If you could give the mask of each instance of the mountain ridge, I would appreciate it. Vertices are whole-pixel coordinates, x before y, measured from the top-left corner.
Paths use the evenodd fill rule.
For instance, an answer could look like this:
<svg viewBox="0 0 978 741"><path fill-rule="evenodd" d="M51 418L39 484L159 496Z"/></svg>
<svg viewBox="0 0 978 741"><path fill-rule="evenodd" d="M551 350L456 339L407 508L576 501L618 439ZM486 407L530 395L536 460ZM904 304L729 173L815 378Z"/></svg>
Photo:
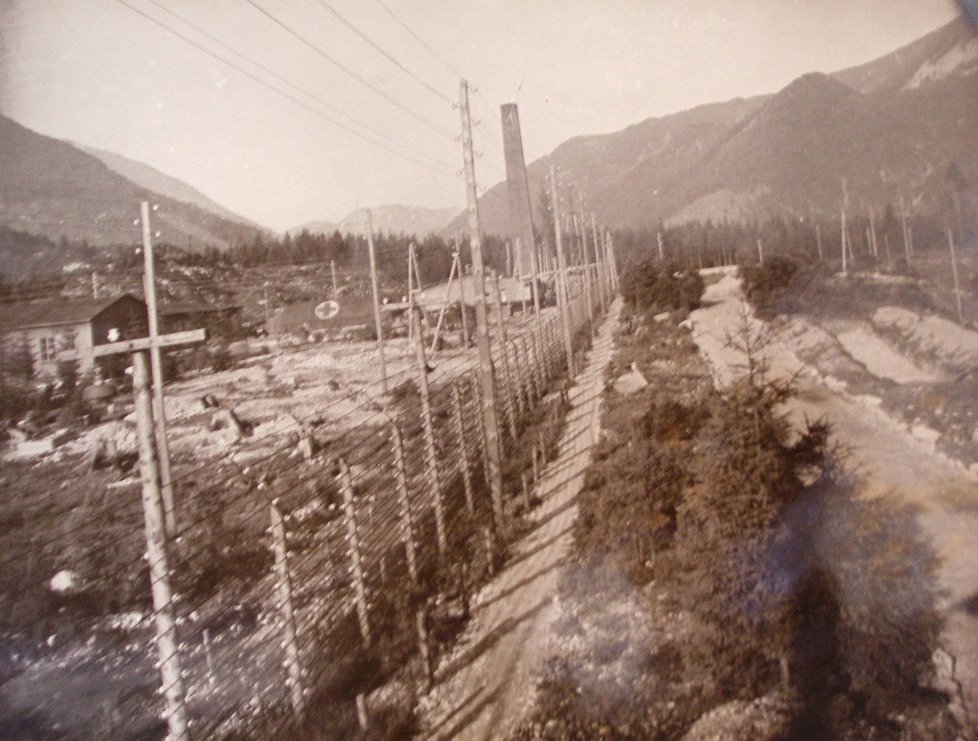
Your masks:
<svg viewBox="0 0 978 741"><path fill-rule="evenodd" d="M154 203L153 229L160 243L225 249L233 244L249 242L264 230L224 218L191 203L186 203L142 187L116 172L97 158L70 143L34 132L0 113L0 172L4 173L0 186L0 225L55 240L84 241L96 246L139 243L141 236L138 224L140 200L150 200Z"/></svg>
<svg viewBox="0 0 978 741"><path fill-rule="evenodd" d="M842 180L846 180L853 203L862 208L907 196L923 206L952 162L967 172L978 172L978 42L966 20L960 17L901 48L870 62L829 74L814 72L803 75L775 93L708 104L664 116L649 118L616 132L571 138L527 166L535 225L543 224L545 180L551 164L557 166L565 187L573 183L583 194L587 207L607 226L638 228L693 219L760 218L775 214L824 215L837 213L842 201ZM504 182L488 189L479 200L483 231L513 237ZM443 233L463 227L458 218Z"/></svg>

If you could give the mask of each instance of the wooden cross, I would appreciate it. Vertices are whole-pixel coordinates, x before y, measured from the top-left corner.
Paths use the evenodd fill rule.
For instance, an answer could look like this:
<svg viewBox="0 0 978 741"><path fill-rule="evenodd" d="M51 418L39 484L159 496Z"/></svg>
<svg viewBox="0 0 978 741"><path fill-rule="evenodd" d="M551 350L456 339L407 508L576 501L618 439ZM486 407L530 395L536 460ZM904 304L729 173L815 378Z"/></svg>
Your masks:
<svg viewBox="0 0 978 741"><path fill-rule="evenodd" d="M162 349L194 344L206 341L206 329L197 329L150 337L139 338L132 340L95 345L85 352L93 357L102 357L110 355L148 351L155 347ZM82 351L70 350L59 353L59 359L70 360L79 360L82 356Z"/></svg>
<svg viewBox="0 0 978 741"><path fill-rule="evenodd" d="M140 391L136 377L139 364L146 361L151 350L157 354L164 348L174 348L198 343L206 340L206 329L191 330L96 345L85 351L73 350L62 351L58 356L60 360L79 360L83 354L94 358L129 353L133 354L134 378L134 393L137 398L137 425L141 431L145 424L155 435L154 451L158 459L162 451L167 462L169 458L166 450L159 450L167 445L165 423L161 411L158 417L151 412L147 419L138 418L139 408L138 399ZM169 533L173 534L175 530L174 497L168 469L167 465L162 472L162 478L157 474L157 486L162 488L162 496L166 527ZM159 406L162 410L162 389L156 389ZM147 378L146 391L152 391L152 383ZM158 355L152 361L159 362Z"/></svg>
<svg viewBox="0 0 978 741"><path fill-rule="evenodd" d="M175 526L167 527L166 520L173 517L172 487L161 481L158 451L158 432L154 417L150 351L195 344L206 340L206 330L200 329L93 346L89 351L94 358L131 352L133 360L133 386L138 429L140 471L147 551L157 632L157 647L166 703L170 737L181 740L189 739L188 723L177 632L176 617L171 584L168 551L168 537L175 537ZM77 350L58 354L61 359L76 360L82 356ZM168 502L161 493L161 487L170 491Z"/></svg>

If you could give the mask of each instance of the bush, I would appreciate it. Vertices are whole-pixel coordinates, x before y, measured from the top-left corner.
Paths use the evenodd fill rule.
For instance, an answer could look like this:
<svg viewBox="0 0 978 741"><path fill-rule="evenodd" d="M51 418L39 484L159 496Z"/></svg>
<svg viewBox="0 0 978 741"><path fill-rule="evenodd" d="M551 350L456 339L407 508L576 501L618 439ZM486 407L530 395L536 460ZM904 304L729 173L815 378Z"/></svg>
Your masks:
<svg viewBox="0 0 978 741"><path fill-rule="evenodd" d="M628 306L642 313L667 311L684 309L691 310L698 306L706 286L698 272L680 269L671 263L663 265L658 261L651 258L631 266L623 272L620 282L622 296Z"/></svg>

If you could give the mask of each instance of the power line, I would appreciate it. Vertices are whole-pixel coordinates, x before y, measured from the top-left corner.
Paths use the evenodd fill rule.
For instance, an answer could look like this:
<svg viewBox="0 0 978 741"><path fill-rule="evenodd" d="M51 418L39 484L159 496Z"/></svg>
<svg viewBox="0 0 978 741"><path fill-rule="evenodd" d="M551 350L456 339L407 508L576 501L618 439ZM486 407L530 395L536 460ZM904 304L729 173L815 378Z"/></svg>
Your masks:
<svg viewBox="0 0 978 741"><path fill-rule="evenodd" d="M250 78L261 85L286 98L305 109L353 135L377 146L394 155L441 174L456 174L446 166L439 166L394 149L384 143L362 133L309 105L300 99L278 88L231 61L227 60L134 6L125 0L116 0L121 4L146 19L201 51Z"/></svg>
<svg viewBox="0 0 978 741"><path fill-rule="evenodd" d="M318 0L319 4L327 11L392 63L409 76L445 102L452 104L453 101L405 66L392 56L344 17L324 0Z"/></svg>
<svg viewBox="0 0 978 741"><path fill-rule="evenodd" d="M152 4L216 44L249 63L294 90L308 97L331 112L347 119L357 126L383 139L388 135L375 129L340 109L323 100L315 94L303 88L296 85L272 69L236 50L212 34L168 8L156 0L147 0ZM416 156L424 158L425 154L399 143L402 148Z"/></svg>
<svg viewBox="0 0 978 741"><path fill-rule="evenodd" d="M425 48L448 69L460 79L466 76L460 72L452 65L440 55L411 28L407 24L391 11L389 7L381 0L376 0L377 4L392 18L400 25L419 43Z"/></svg>
<svg viewBox="0 0 978 741"><path fill-rule="evenodd" d="M454 137L446 133L434 122L404 105L325 52L254 1L255 0L244 0L249 4L276 24L333 65L379 96L383 98L398 109L404 112L430 128L437 133L453 141Z"/></svg>

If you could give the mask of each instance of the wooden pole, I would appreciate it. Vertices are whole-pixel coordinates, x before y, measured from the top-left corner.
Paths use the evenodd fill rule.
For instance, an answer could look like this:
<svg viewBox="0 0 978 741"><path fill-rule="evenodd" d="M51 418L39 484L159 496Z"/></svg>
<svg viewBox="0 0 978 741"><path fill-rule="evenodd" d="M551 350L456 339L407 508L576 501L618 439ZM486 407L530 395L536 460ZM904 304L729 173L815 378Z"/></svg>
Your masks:
<svg viewBox="0 0 978 741"><path fill-rule="evenodd" d="M954 285L954 289L958 318L959 322L963 322L963 311L958 269L954 239L951 227L946 225L946 230L950 252Z"/></svg>
<svg viewBox="0 0 978 741"><path fill-rule="evenodd" d="M149 353L143 350L133 353L133 380L139 442L139 459L147 552L156 629L156 640L169 735L174 740L189 741L190 737L172 590L171 585L165 517L161 494L153 415L153 404L150 383Z"/></svg>
<svg viewBox="0 0 978 741"><path fill-rule="evenodd" d="M492 271L492 279L493 299L497 322L498 339L502 366L502 373L505 380L505 392L501 395L505 397L502 405L510 434L511 440L515 441L517 437L515 414L513 406L514 389L512 382L513 378L509 361L505 323L503 313L498 274Z"/></svg>
<svg viewBox="0 0 978 741"><path fill-rule="evenodd" d="M357 520L352 477L349 467L345 460L341 458L339 462L340 472L340 485L343 501L344 518L349 546L349 552L354 593L360 631L365 646L370 647L372 640L369 618L364 566Z"/></svg>
<svg viewBox="0 0 978 741"><path fill-rule="evenodd" d="M372 211L367 209L367 234L369 262L371 277L372 293L378 353L382 377L382 386L384 394L388 392L388 383L384 350L383 332L380 308L379 290L375 256L375 250L372 229Z"/></svg>
<svg viewBox="0 0 978 741"><path fill-rule="evenodd" d="M566 262L563 247L558 194L557 190L555 166L550 165L550 178L552 205L555 228L555 242L558 266L557 290L558 306L563 328L564 348L566 357L568 377L574 377L574 359L572 329L569 311L569 301Z"/></svg>
<svg viewBox="0 0 978 741"><path fill-rule="evenodd" d="M444 317L448 306L450 302L450 294L457 268L459 267L459 256L457 251L453 255L453 259L447 283L445 300L440 308L438 318L434 332L430 350L432 353L436 350ZM409 320L409 332L413 332L414 323ZM412 300L409 304L409 312L413 312L414 305Z"/></svg>
<svg viewBox="0 0 978 741"><path fill-rule="evenodd" d="M285 525L284 518L276 500L270 504L270 517L274 556L274 568L277 584L279 607L281 611L284 633L284 644L286 655L287 680L293 712L298 726L303 725L305 714L305 701L296 622L294 609L292 585L289 568Z"/></svg>
<svg viewBox="0 0 978 741"><path fill-rule="evenodd" d="M412 259L411 251L414 245L410 245L407 260L408 290L408 306L409 316L413 313L414 305L414 263ZM409 340L413 341L413 337L414 327L413 323L409 321L408 334ZM436 339L433 342L432 352L434 350Z"/></svg>
<svg viewBox="0 0 978 741"><path fill-rule="evenodd" d="M845 211L843 210L840 217L840 222L842 262L842 272L844 275L847 271L847 239L846 216Z"/></svg>
<svg viewBox="0 0 978 741"><path fill-rule="evenodd" d="M153 385L153 399L156 443L158 454L166 530L169 537L176 537L175 503L172 481L163 392L162 357L160 348L154 344L150 350ZM141 201L141 215L144 256L144 293L147 305L149 338L155 340L159 335L155 279L155 265L149 215L149 205L147 201Z"/></svg>
<svg viewBox="0 0 978 741"><path fill-rule="evenodd" d="M817 248L818 249L819 261L823 261L823 251L821 235L820 230L820 225L816 224L815 228Z"/></svg>
<svg viewBox="0 0 978 741"><path fill-rule="evenodd" d="M657 231L658 254L660 262L664 261L664 256L663 239L661 231Z"/></svg>
<svg viewBox="0 0 978 741"><path fill-rule="evenodd" d="M462 327L463 341L463 347L466 348L470 345L470 333L466 308L465 295L465 285L463 265L461 261L461 255L460 248L457 248L455 252L458 263L458 267L457 271L459 283L459 299L458 303Z"/></svg>
<svg viewBox="0 0 978 741"><path fill-rule="evenodd" d="M458 383L452 382L452 394L454 413L454 419L462 461L463 482L466 507L469 512L474 512L474 497L471 473L471 461L466 437L461 393Z"/></svg>
<svg viewBox="0 0 978 741"><path fill-rule="evenodd" d="M900 202L900 208L904 246L905 248L905 257L908 269L912 261L911 260L910 234L907 220L907 216L903 197L901 195Z"/></svg>
<svg viewBox="0 0 978 741"><path fill-rule="evenodd" d="M577 232L580 240L581 264L583 271L584 294L587 307L585 314L586 322L589 328L589 334L593 318L594 305L590 280L590 259L587 247L587 230L584 221L583 202L580 190L578 190L578 198L580 206L579 220L577 214L575 214L575 229Z"/></svg>
<svg viewBox="0 0 978 741"><path fill-rule="evenodd" d="M874 257L878 259L879 255L877 235L875 221L875 216L872 207L869 211L869 218L870 240L872 250Z"/></svg>
<svg viewBox="0 0 978 741"><path fill-rule="evenodd" d="M592 243L594 254L594 263L595 279L599 301L599 308L601 315L605 314L607 301L606 302L605 284L601 275L601 264L599 240L595 214L592 212L590 216L592 237Z"/></svg>
<svg viewBox="0 0 978 741"><path fill-rule="evenodd" d="M418 580L417 553L413 517L410 507L407 470L402 436L399 427L395 424L391 424L391 441L393 450L400 522L400 529L401 539L405 547L406 558L409 575L413 583L417 584Z"/></svg>
<svg viewBox="0 0 978 741"><path fill-rule="evenodd" d="M758 257L759 259L759 264L763 265L764 258L763 249L763 245L762 241L759 237L757 240Z"/></svg>
<svg viewBox="0 0 978 741"><path fill-rule="evenodd" d="M619 289L619 282L614 243L610 231L606 231L607 257L609 268L609 273L613 290L616 293Z"/></svg>
<svg viewBox="0 0 978 741"><path fill-rule="evenodd" d="M443 554L447 549L447 536L443 496L438 466L428 378L428 368L425 356L424 341L420 326L416 324L415 329L416 334L414 344L418 378L425 450L425 466L429 489L433 500L438 550ZM417 314L411 314L411 323L417 323Z"/></svg>
<svg viewBox="0 0 978 741"><path fill-rule="evenodd" d="M483 397L489 467L488 475L493 505L494 519L497 530L503 527L503 494L501 460L495 379L488 333L488 320L486 308L484 271L482 257L481 229L479 217L468 93L468 83L463 79L460 84L460 109L468 211L476 306L477 336Z"/></svg>
<svg viewBox="0 0 978 741"><path fill-rule="evenodd" d="M336 274L335 261L331 259L330 264L332 283L333 298L335 299L338 292Z"/></svg>

